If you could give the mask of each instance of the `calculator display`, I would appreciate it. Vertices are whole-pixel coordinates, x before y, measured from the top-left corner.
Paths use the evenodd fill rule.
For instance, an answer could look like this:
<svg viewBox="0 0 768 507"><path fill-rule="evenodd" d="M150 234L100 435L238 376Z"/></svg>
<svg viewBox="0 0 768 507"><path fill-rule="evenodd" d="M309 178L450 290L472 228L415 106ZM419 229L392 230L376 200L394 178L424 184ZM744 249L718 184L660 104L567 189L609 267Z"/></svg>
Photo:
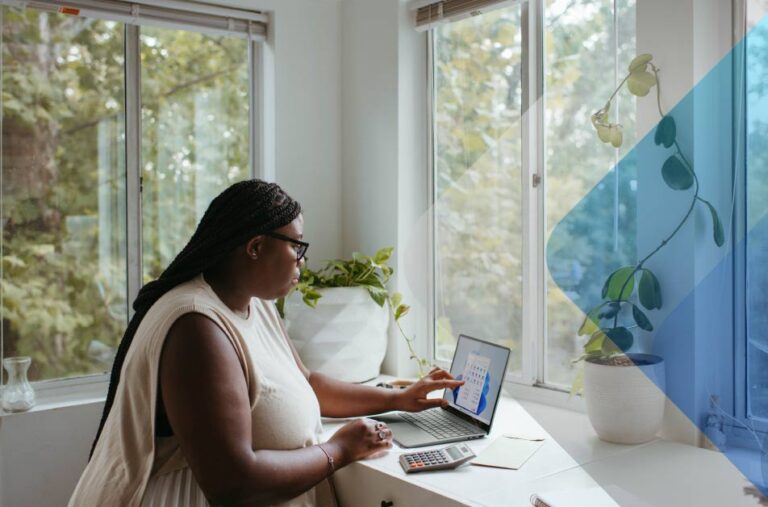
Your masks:
<svg viewBox="0 0 768 507"><path fill-rule="evenodd" d="M452 459L459 459L463 456L462 455L457 449L453 447L449 447L449 448L444 449L449 455Z"/></svg>

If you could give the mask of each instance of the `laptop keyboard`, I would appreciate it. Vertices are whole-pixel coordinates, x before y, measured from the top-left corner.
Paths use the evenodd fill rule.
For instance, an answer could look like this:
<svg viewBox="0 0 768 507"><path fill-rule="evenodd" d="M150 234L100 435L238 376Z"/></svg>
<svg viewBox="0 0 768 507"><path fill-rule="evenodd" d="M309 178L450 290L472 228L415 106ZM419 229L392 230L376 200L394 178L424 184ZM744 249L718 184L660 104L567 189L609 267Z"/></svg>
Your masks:
<svg viewBox="0 0 768 507"><path fill-rule="evenodd" d="M451 438L472 435L479 431L475 428L471 428L458 421L446 412L440 409L432 409L415 413L400 412L400 416L431 435L436 438Z"/></svg>

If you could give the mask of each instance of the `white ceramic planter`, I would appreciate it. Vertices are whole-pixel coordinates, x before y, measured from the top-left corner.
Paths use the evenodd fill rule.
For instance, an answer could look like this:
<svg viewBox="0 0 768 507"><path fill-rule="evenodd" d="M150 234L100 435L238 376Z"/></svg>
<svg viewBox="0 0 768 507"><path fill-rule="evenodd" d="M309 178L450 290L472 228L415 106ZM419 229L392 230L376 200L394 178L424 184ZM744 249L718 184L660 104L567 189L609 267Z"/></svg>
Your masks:
<svg viewBox="0 0 768 507"><path fill-rule="evenodd" d="M363 287L320 289L322 295L314 309L304 304L299 293L294 293L285 303L286 328L303 362L310 370L320 372L341 380L352 382L362 382L378 376L386 351L389 319L388 306L379 307Z"/></svg>
<svg viewBox="0 0 768 507"><path fill-rule="evenodd" d="M661 427L665 403L665 372L663 359L657 356L642 354L628 354L637 366L607 366L586 361L584 375L584 396L590 421L600 439L613 443L628 444L637 444L652 440Z"/></svg>

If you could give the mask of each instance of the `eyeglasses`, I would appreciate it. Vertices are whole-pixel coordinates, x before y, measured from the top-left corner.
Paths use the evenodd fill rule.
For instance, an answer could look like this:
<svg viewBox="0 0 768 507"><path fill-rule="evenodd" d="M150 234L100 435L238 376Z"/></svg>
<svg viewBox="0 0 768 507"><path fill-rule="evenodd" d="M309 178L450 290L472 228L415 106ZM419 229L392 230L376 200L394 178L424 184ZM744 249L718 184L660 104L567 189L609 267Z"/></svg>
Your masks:
<svg viewBox="0 0 768 507"><path fill-rule="evenodd" d="M296 251L296 261L299 262L305 255L309 246L309 243L292 238L275 232L268 232L264 235L278 239L289 242L297 246Z"/></svg>

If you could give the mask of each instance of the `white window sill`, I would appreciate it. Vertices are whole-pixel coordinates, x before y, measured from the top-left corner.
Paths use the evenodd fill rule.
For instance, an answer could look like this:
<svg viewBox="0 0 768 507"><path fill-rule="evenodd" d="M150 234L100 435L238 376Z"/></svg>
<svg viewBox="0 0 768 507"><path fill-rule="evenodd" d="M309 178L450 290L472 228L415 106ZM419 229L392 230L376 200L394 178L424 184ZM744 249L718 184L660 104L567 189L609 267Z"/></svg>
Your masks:
<svg viewBox="0 0 768 507"><path fill-rule="evenodd" d="M36 394L36 405L27 412L6 412L0 409L0 417L8 417L97 403L103 403L105 399L109 381L109 375L96 375L80 378L32 383ZM580 413L586 413L584 402L581 396L572 396L568 393L541 386L532 386L506 381L503 390L504 395L523 401L528 401ZM395 378L385 375L380 377L377 381Z"/></svg>
<svg viewBox="0 0 768 507"><path fill-rule="evenodd" d="M503 390L503 395L508 396L520 401L535 403L567 410L582 414L586 414L586 407L582 395L574 395L545 386L535 385L526 385L510 381L506 381Z"/></svg>
<svg viewBox="0 0 768 507"><path fill-rule="evenodd" d="M105 402L108 385L108 375L96 375L85 377L53 381L36 382L31 385L35 388L36 405L26 412L6 412L0 408L0 418L23 416L27 414L39 413L54 410L91 404L101 403Z"/></svg>

